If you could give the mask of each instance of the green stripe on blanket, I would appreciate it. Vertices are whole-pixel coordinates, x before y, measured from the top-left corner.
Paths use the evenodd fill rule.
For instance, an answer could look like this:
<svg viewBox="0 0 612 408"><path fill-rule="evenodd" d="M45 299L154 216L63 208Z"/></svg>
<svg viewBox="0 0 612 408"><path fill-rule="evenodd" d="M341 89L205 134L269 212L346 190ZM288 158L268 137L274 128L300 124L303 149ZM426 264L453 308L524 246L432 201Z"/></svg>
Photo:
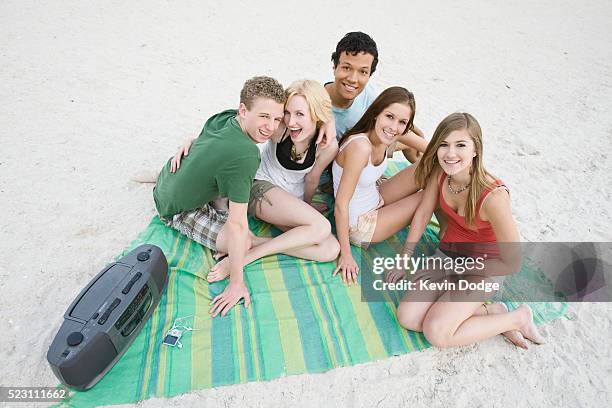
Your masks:
<svg viewBox="0 0 612 408"><path fill-rule="evenodd" d="M422 334L402 330L395 320L396 299L386 302L362 303L359 285L348 287L342 284L340 277L331 278L336 264L307 261L283 255L266 257L245 267L245 280L251 292L252 303L249 309L237 305L226 317L209 318L209 304L214 296L224 289L224 281L209 285L204 278L213 263L210 251L165 226L155 217L149 226L124 253L142 243L151 243L163 249L169 263L169 277L167 290L154 314L127 352L109 373L90 391L73 393L68 404L79 407L128 403L152 397L169 397L194 390L253 381L269 380L287 375L322 372L336 367L363 363L423 349L429 346ZM194 330L182 338L183 349L162 346L162 339L176 318L195 315ZM554 319L566 314L567 304L532 304L537 322ZM268 225L250 219L250 226L256 235L270 235L274 230ZM424 235L424 241L436 242L437 226L431 223ZM394 174L403 165L391 162L389 171ZM354 255L359 263L360 250L353 248ZM397 242L401 237L395 236L388 243Z"/></svg>

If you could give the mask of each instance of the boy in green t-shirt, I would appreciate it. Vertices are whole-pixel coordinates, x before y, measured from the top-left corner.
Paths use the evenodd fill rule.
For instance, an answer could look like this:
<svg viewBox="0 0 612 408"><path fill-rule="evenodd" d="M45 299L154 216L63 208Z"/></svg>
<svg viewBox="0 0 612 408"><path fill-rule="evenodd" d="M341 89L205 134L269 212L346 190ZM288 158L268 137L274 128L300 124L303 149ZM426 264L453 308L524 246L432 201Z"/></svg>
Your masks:
<svg viewBox="0 0 612 408"><path fill-rule="evenodd" d="M259 148L255 144L267 141L278 127L283 117L286 95L281 84L269 77L255 77L245 82L240 95L240 105L238 110L226 110L213 116L207 120L202 131L191 147L189 155L182 160L180 172L172 173L170 159L159 174L154 192L156 207L161 219L169 226L212 250L228 253L230 272L230 281L224 292L214 299L211 313L224 315L243 297L247 308L250 303L250 296L243 280L244 255L251 246L247 217L247 209L252 181L260 162ZM229 199L229 210L213 203L223 198Z"/></svg>

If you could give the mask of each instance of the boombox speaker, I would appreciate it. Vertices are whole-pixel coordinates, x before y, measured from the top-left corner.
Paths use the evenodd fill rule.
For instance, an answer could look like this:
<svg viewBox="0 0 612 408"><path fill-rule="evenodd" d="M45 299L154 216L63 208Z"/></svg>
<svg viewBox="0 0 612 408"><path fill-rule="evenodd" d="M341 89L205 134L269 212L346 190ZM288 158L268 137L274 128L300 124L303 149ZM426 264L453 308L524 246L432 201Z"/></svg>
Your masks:
<svg viewBox="0 0 612 408"><path fill-rule="evenodd" d="M129 347L153 312L159 302L167 282L167 261L161 249L153 245L141 245L119 260L107 266L86 286L72 303L64 315L64 321L48 350L47 359L54 373L62 383L76 390L86 390L94 386L110 369Z"/></svg>

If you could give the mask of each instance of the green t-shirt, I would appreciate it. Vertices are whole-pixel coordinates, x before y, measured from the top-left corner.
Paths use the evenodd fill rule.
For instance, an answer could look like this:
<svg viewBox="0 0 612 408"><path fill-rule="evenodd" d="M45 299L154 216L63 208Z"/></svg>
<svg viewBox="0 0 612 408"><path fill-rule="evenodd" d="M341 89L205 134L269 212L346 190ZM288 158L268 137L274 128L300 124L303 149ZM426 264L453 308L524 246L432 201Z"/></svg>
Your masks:
<svg viewBox="0 0 612 408"><path fill-rule="evenodd" d="M159 174L154 192L154 197L158 213L165 218L170 218L176 214L196 209L218 197L226 197L234 203L248 203L253 178L260 163L259 149L249 136L242 131L236 119L237 110L226 110L209 118L198 138L193 143L187 156L182 158L180 168L174 173L170 173L170 159Z"/></svg>

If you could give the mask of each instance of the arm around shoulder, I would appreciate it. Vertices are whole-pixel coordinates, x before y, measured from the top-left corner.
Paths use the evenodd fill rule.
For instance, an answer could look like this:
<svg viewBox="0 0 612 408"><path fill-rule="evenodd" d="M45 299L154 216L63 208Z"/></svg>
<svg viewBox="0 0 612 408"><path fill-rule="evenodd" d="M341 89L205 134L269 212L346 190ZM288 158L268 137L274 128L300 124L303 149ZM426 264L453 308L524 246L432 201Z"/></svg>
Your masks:
<svg viewBox="0 0 612 408"><path fill-rule="evenodd" d="M326 149L331 145L333 141L337 141L337 137L334 118L332 116L329 121L325 122L319 129L317 136L316 144L322 149Z"/></svg>
<svg viewBox="0 0 612 408"><path fill-rule="evenodd" d="M335 159L338 152L338 144L336 140L332 140L329 144L325 149L319 148L316 154L316 158L315 163L313 167L310 172L306 175L307 179L310 178L318 180L323 172L333 161Z"/></svg>

